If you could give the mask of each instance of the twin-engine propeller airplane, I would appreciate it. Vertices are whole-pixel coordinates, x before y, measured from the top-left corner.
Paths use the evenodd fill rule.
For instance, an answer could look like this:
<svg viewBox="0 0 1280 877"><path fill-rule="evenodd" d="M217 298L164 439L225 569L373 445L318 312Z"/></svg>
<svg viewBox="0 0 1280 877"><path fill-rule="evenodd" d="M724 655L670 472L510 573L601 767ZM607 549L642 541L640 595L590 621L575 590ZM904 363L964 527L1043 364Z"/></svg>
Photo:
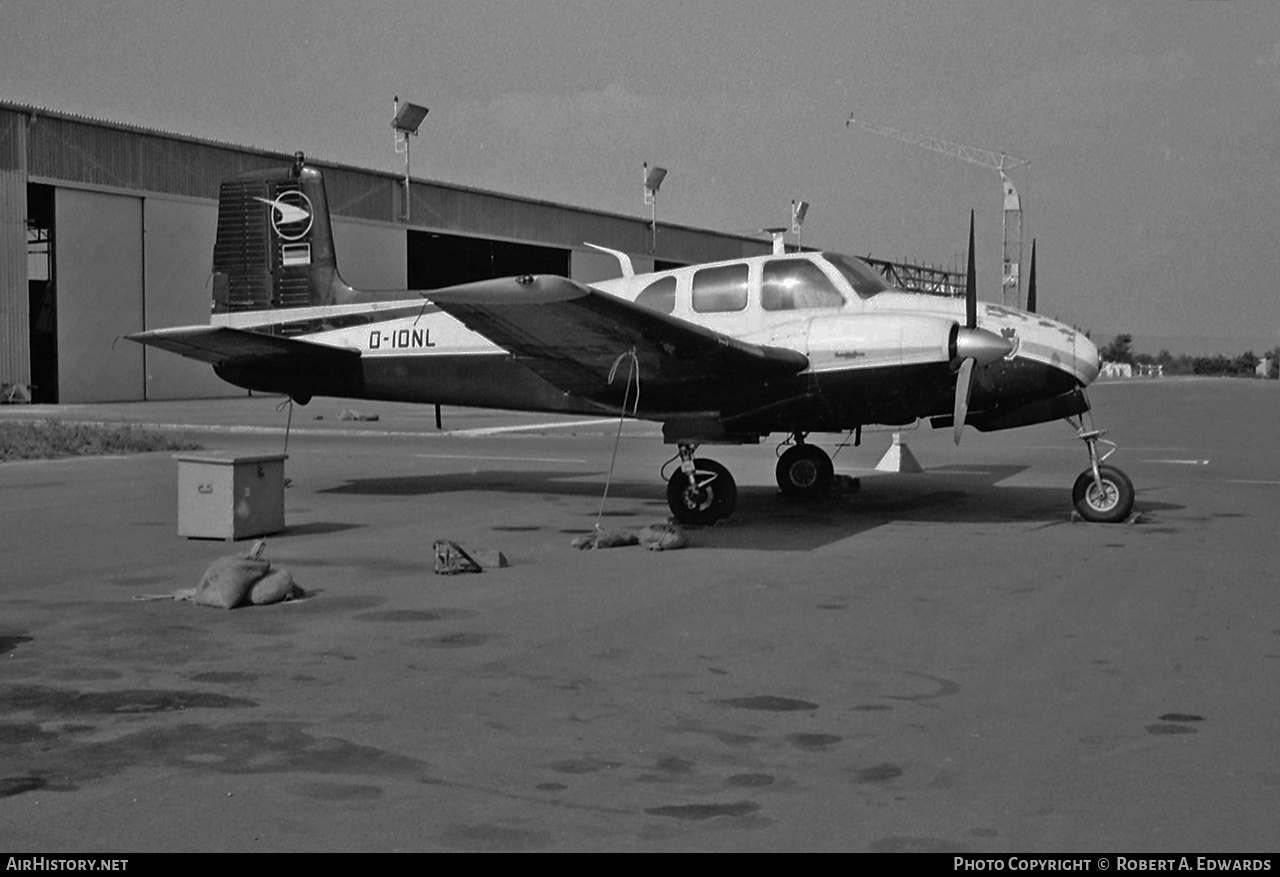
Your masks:
<svg viewBox="0 0 1280 877"><path fill-rule="evenodd" d="M679 467L668 480L667 495L672 513L682 523L707 524L730 515L736 503L736 483L722 464L694 455L699 445L758 443L775 431L787 434L775 473L782 493L798 497L823 495L834 479L829 454L806 441L810 433L860 433L863 425L907 425L927 417L935 427L952 426L957 444L966 423L984 432L1070 418L1087 447L1090 464L1073 485L1074 505L1086 520L1114 523L1128 516L1135 496L1129 479L1098 455L1099 431L1084 428L1088 402L1082 390L1100 373L1097 348L1072 327L1027 312L976 302L971 218L966 301L895 291L865 262L830 252L779 253L642 274L635 273L628 255L617 253L622 277L586 286L549 274L488 280L431 291L360 292L345 284L337 271L323 176L298 155L293 166L244 174L222 183L213 270L212 324L130 334L132 340L210 363L220 378L247 389L284 394L305 405L314 395L593 415L620 413L662 423L664 439L678 448ZM637 395L625 377L633 367L640 375Z"/></svg>

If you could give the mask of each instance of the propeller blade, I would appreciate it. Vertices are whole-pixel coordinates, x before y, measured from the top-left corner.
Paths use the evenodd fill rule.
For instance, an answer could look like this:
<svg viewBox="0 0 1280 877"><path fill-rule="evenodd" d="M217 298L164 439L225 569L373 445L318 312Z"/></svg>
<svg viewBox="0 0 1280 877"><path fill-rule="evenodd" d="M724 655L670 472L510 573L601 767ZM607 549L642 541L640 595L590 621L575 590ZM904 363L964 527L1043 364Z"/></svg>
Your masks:
<svg viewBox="0 0 1280 877"><path fill-rule="evenodd" d="M974 235L974 211L971 210L971 218L969 234L968 259L966 290L966 328L972 329L977 327L977 302Z"/></svg>
<svg viewBox="0 0 1280 877"><path fill-rule="evenodd" d="M974 366L974 359L967 358L961 363L957 377L956 392L953 414L954 423L953 432L953 440L956 445L960 445L961 435L967 414L969 398L972 387L972 378Z"/></svg>
<svg viewBox="0 0 1280 877"><path fill-rule="evenodd" d="M1027 301L1027 311L1035 314L1037 306L1036 277L1036 240L1033 238L1028 284Z"/></svg>

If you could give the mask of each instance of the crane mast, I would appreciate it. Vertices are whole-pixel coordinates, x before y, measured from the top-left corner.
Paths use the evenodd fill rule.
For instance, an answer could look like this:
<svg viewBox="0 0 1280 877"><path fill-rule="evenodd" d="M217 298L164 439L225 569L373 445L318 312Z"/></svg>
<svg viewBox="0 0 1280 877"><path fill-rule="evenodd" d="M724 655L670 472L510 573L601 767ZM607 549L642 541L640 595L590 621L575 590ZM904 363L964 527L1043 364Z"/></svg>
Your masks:
<svg viewBox="0 0 1280 877"><path fill-rule="evenodd" d="M1021 261L1023 214L1020 196L1007 172L1019 167L1031 164L1029 160L1006 153L932 137L912 134L890 126L876 125L850 116L846 122L847 127L855 123L865 130L997 171L1001 176L1003 195L1003 230L1002 301L1005 306L1017 308L1021 306Z"/></svg>

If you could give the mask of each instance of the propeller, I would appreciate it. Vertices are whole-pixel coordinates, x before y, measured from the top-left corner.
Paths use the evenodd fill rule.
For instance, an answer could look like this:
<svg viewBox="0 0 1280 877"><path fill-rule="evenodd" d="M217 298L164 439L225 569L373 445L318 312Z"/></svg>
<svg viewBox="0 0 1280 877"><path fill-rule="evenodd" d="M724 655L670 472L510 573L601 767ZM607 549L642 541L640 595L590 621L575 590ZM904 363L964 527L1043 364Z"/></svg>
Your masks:
<svg viewBox="0 0 1280 877"><path fill-rule="evenodd" d="M972 373L975 360L971 358L967 358L962 361L957 377L957 381L953 415L953 440L956 445L960 445L961 435L965 422L972 385Z"/></svg>
<svg viewBox="0 0 1280 877"><path fill-rule="evenodd" d="M970 356L962 359L957 376L955 399L953 409L953 439L956 446L960 444L962 431L964 426L972 387L972 375L975 359ZM977 313L974 212L971 209L967 263L967 273L965 297L966 301L966 316L965 329L972 333L977 327ZM959 352L960 333L957 333L957 355Z"/></svg>
<svg viewBox="0 0 1280 877"><path fill-rule="evenodd" d="M953 410L953 441L959 445L966 418L972 389L974 368L979 365L985 366L998 361L1008 355L1015 348L1012 341L988 330L977 327L977 303L974 228L974 214L971 210L966 289L966 321L963 327L958 326L953 330L952 353L952 365L957 368L956 392Z"/></svg>
<svg viewBox="0 0 1280 877"><path fill-rule="evenodd" d="M1027 304L1027 312L1035 313L1037 305L1036 280L1036 240L1033 238L1026 305Z"/></svg>
<svg viewBox="0 0 1280 877"><path fill-rule="evenodd" d="M966 298L966 328L974 330L977 326L977 313L975 249L974 212L972 209L969 233L967 265Z"/></svg>

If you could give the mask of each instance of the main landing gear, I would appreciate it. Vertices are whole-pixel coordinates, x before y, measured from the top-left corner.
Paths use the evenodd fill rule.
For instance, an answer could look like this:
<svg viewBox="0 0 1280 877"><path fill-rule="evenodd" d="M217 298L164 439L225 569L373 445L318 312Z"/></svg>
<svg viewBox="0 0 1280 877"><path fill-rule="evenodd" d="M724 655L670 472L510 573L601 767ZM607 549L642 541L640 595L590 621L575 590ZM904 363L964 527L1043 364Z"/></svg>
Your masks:
<svg viewBox="0 0 1280 877"><path fill-rule="evenodd" d="M831 458L820 448L805 443L803 434L797 433L794 437L795 443L780 455L775 472L778 486L783 494L790 497L803 499L824 496L829 492L834 476L834 468Z"/></svg>
<svg viewBox="0 0 1280 877"><path fill-rule="evenodd" d="M678 447L680 466L668 479L667 498L672 514L681 524L708 525L730 515L736 506L737 493L736 484L727 469L716 461L693 457L698 446L681 443ZM794 437L795 443L780 455L776 469L776 480L782 493L790 497L808 499L827 495L834 479L834 467L830 456L820 448L804 443L804 436L797 433Z"/></svg>
<svg viewBox="0 0 1280 877"><path fill-rule="evenodd" d="M668 506L679 523L694 525L709 525L730 515L736 506L737 492L735 481L725 467L713 460L693 457L698 445L678 444L680 466L669 478L667 490Z"/></svg>
<svg viewBox="0 0 1280 877"><path fill-rule="evenodd" d="M1086 521L1098 523L1117 523L1127 519L1132 510L1135 494L1131 481L1122 471L1114 467L1102 465L1117 447L1113 443L1102 439L1103 430L1085 430L1082 421L1080 426L1069 420L1077 427L1078 437L1086 443L1090 460L1090 468L1081 473L1075 481L1072 492L1073 503L1080 516ZM1106 452L1100 455L1097 448L1099 441L1110 446Z"/></svg>

